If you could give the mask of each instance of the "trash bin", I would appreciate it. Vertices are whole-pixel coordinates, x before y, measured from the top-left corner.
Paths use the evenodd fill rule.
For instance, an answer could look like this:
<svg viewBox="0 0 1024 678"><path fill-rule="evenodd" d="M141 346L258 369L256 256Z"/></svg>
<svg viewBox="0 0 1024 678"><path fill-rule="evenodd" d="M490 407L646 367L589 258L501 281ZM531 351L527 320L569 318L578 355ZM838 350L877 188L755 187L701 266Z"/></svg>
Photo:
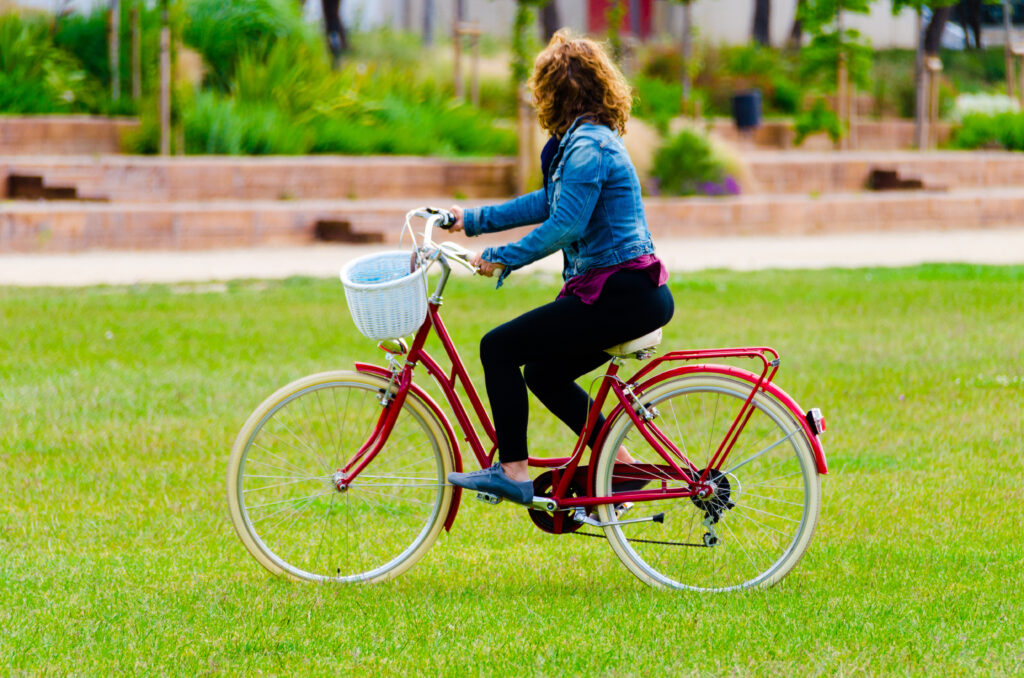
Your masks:
<svg viewBox="0 0 1024 678"><path fill-rule="evenodd" d="M761 101L761 92L757 89L752 89L732 96L732 114L736 127L740 130L754 129L760 125L762 112Z"/></svg>

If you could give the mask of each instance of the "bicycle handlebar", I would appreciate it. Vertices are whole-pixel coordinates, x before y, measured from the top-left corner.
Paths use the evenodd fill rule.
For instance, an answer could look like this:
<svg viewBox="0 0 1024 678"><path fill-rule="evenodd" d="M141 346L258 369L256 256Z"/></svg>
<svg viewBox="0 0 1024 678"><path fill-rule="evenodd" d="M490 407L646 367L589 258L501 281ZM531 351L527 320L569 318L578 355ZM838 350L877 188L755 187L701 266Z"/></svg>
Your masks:
<svg viewBox="0 0 1024 678"><path fill-rule="evenodd" d="M456 243L448 241L437 243L432 238L434 224L445 230L449 230L456 222L456 216L451 212L444 209L432 207L422 207L410 211L406 215L406 227L409 227L411 233L410 218L419 217L425 220L421 250L432 250L428 257L433 257L437 253L455 261L474 273L479 273L479 268L470 262L475 253L465 247ZM495 267L501 270L505 266L496 263Z"/></svg>

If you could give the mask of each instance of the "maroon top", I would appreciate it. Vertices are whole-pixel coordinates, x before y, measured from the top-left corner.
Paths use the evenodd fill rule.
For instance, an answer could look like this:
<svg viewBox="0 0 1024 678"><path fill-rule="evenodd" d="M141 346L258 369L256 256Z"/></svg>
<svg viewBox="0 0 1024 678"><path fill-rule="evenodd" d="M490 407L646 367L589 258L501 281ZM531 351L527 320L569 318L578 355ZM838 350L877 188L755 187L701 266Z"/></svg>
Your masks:
<svg viewBox="0 0 1024 678"><path fill-rule="evenodd" d="M668 270L660 260L653 254L646 254L616 265L592 269L578 276L571 278L563 287L557 298L575 296L588 305L594 304L600 296L607 279L617 272L623 270L642 270L648 273L652 282L659 286L664 285L669 277Z"/></svg>

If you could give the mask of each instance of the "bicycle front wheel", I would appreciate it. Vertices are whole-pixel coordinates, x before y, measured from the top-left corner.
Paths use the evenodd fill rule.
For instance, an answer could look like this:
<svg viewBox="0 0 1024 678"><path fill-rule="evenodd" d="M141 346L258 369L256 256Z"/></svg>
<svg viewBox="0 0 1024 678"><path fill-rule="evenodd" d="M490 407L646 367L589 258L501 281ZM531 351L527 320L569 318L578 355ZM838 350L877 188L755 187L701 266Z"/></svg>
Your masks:
<svg viewBox="0 0 1024 678"><path fill-rule="evenodd" d="M726 591L775 584L795 566L809 545L820 509L820 484L812 448L800 422L781 403L763 391L753 398L751 415L725 462L708 476L714 486L714 496L657 499L636 503L632 510L624 513L622 503L600 506L598 512L613 550L631 572L650 585L705 591ZM646 441L626 414L619 415L609 430L596 473L596 492L601 496L623 495L626 491L686 489L708 464L749 394L752 384L719 375L704 373L672 379L654 386L639 399L655 416L652 424L677 447L682 457L672 459L685 472L682 478ZM615 451L624 445L637 462L628 464L614 461ZM626 520L663 513L663 521L623 524Z"/></svg>
<svg viewBox="0 0 1024 678"><path fill-rule="evenodd" d="M408 394L394 428L380 452L352 482L339 490L337 473L373 434L382 410L380 398L389 384L382 378L355 372L333 372L309 376L279 389L254 411L237 437L229 463L227 491L233 526L248 550L269 571L307 581L373 582L395 577L413 565L437 538L451 505L453 492L445 477L454 469L453 453L448 440L432 411L412 393Z"/></svg>

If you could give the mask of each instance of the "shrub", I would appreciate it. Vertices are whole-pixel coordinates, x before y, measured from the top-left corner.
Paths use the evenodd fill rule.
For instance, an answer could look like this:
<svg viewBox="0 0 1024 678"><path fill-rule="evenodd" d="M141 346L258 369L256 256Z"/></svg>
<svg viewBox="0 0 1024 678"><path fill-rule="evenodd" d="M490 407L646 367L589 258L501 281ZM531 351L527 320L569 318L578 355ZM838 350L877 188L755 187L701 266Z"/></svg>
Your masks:
<svg viewBox="0 0 1024 678"><path fill-rule="evenodd" d="M453 102L450 95L433 80L418 78L406 68L359 64L348 60L338 71L331 70L325 51L308 43L282 38L267 50L244 51L239 57L229 93L207 91L179 103L188 153L261 154L345 153L350 154L389 153L422 155L513 154L516 147L514 131L495 125L492 117L468 105ZM154 152L158 141L154 109L148 107L142 129L133 142L136 151Z"/></svg>
<svg viewBox="0 0 1024 678"><path fill-rule="evenodd" d="M635 77L632 84L634 88L634 102L633 113L638 117L648 120L663 134L667 132L669 121L681 113L682 86L680 82L667 82L660 79L640 75Z"/></svg>
<svg viewBox="0 0 1024 678"><path fill-rule="evenodd" d="M1024 112L1004 112L988 115L979 113L967 114L954 130L950 142L951 147L962 149L991 148L1002 148L1007 150L1024 151Z"/></svg>
<svg viewBox="0 0 1024 678"><path fill-rule="evenodd" d="M281 37L302 42L314 42L313 27L304 20L300 13L301 5L291 0L190 0L186 7L187 21L183 36L186 43L200 52L209 68L208 77L210 83L224 90L228 88L242 53L253 51L264 55Z"/></svg>
<svg viewBox="0 0 1024 678"><path fill-rule="evenodd" d="M97 109L100 96L98 89L75 59L53 45L48 26L40 19L25 19L12 13L0 16L0 111L11 113L47 113L92 111Z"/></svg>
<svg viewBox="0 0 1024 678"><path fill-rule="evenodd" d="M714 149L706 135L691 129L685 129L669 140L656 152L651 170L652 177L657 181L659 193L670 195L722 195L739 193L739 186L730 174L730 168Z"/></svg>
<svg viewBox="0 0 1024 678"><path fill-rule="evenodd" d="M817 132L826 132L833 142L838 142L844 132L842 125L836 113L829 109L823 98L818 97L815 101L810 110L800 114L796 119L794 125L796 135L794 143L798 145L802 144L806 137Z"/></svg>
<svg viewBox="0 0 1024 678"><path fill-rule="evenodd" d="M72 12L55 19L54 44L80 62L89 76L94 79L105 92L109 91L111 79L107 37L108 11L101 7L96 7L91 13L84 15ZM141 34L141 50L144 61L141 71L143 93L155 89L158 74L156 64L159 47L160 14L156 5L149 7L142 3L138 3ZM131 52L131 15L132 3L121 2L119 65L122 97L126 98L130 93L132 73Z"/></svg>

